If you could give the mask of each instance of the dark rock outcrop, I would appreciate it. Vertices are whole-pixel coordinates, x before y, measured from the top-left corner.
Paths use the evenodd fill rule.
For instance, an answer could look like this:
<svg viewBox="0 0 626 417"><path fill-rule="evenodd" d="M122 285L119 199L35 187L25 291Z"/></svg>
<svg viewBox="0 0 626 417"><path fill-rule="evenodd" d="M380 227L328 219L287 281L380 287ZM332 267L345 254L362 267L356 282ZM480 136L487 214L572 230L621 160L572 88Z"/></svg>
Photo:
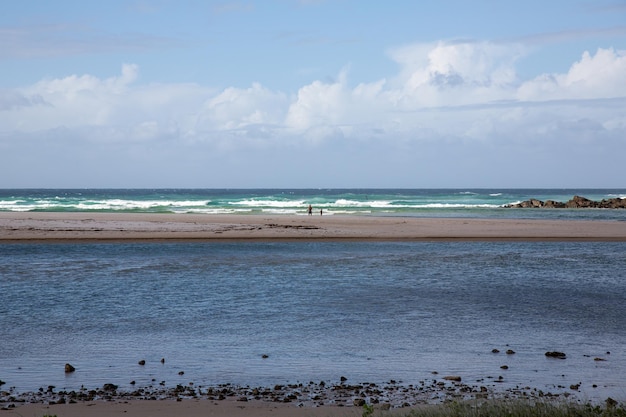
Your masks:
<svg viewBox="0 0 626 417"><path fill-rule="evenodd" d="M604 199L600 201L591 200L581 196L574 196L573 198L565 203L551 200L542 201L537 199L531 199L518 203L505 205L504 208L593 208L616 209L626 209L626 198L616 198Z"/></svg>

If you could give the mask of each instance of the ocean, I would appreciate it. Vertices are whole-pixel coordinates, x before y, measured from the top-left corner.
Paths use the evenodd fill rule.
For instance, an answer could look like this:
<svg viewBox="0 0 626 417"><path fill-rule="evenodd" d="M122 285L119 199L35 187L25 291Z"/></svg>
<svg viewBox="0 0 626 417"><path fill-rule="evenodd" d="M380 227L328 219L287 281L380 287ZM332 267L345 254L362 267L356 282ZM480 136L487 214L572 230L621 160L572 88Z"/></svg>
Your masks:
<svg viewBox="0 0 626 417"><path fill-rule="evenodd" d="M127 391L139 386L215 385L266 386L326 381L337 384L342 376L353 382L382 384L392 380L408 386L445 375L459 375L468 383L486 385L500 391L522 387L543 392L565 392L583 400L602 401L608 397L626 401L626 243L612 242L137 242L129 243L0 243L0 369L1 391L29 392L53 386L58 390L94 389L110 382ZM624 190L70 190L0 190L0 210L173 212L305 215L309 203L331 215L490 217L528 217L626 221L624 210L503 209L502 205L531 198L568 201L575 193L594 200L626 195ZM545 357L547 351L564 351L566 360ZM76 366L76 372L65 374L65 362Z"/></svg>
<svg viewBox="0 0 626 417"><path fill-rule="evenodd" d="M278 189L112 189L21 189L0 189L0 211L112 212L235 214L269 214L304 215L309 204L328 215L358 215L444 217L472 217L577 218L626 220L626 212L617 210L574 210L556 209L552 210L502 209L503 206L534 198L544 200L567 201L577 194L593 200L609 198L626 198L626 189L300 189L296 190Z"/></svg>

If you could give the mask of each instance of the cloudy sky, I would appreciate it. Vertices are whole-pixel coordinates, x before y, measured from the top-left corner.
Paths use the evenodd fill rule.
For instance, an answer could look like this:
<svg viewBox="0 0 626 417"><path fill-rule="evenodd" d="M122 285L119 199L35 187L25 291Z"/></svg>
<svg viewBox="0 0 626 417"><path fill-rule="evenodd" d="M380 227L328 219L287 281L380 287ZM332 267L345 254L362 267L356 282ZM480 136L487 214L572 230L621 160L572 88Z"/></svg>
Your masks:
<svg viewBox="0 0 626 417"><path fill-rule="evenodd" d="M442 0L438 1L300 0L107 0L25 0L0 2L0 188L39 187L170 187L235 188L400 187L406 188L471 187L626 187L626 0Z"/></svg>

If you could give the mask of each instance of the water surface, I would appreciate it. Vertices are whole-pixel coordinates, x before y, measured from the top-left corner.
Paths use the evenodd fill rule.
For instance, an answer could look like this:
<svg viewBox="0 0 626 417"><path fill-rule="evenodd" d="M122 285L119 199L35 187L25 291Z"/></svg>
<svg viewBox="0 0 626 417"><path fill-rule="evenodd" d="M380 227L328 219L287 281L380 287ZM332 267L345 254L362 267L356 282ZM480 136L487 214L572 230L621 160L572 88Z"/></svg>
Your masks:
<svg viewBox="0 0 626 417"><path fill-rule="evenodd" d="M312 381L338 381L342 375L359 382L383 383L392 379L408 384L434 378L432 373L462 375L465 381L482 381L485 385L502 375L504 380L498 387L530 386L549 391L582 382L580 396L592 398L626 398L626 316L626 243L494 242L330 242L178 243L1 244L0 250L0 378L20 392L54 385L59 389L95 388L111 382L130 389L130 380L146 386L163 381L169 386L191 382L201 386L228 383L257 386ZM562 361L545 358L545 351L566 351L568 358ZM63 365L71 362L78 371L65 376ZM517 352L506 356L507 348ZM145 358L145 367L136 363Z"/></svg>

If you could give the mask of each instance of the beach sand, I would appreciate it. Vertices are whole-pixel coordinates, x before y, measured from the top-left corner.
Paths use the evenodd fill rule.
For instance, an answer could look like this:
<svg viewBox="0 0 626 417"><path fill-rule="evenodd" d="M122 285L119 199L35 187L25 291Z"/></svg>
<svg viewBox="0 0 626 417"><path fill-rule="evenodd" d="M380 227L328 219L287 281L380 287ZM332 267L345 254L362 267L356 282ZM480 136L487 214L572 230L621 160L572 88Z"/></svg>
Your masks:
<svg viewBox="0 0 626 417"><path fill-rule="evenodd" d="M107 417L114 416L137 417L170 417L174 416L197 417L288 417L292 416L313 417L354 417L363 415L363 408L354 406L346 407L333 406L313 407L299 407L294 404L288 404L257 401L243 403L235 400L228 400L217 402L204 399L187 399L180 401L169 399L165 400L96 401L73 404L50 405L42 404L29 404L21 405L12 409L0 411L0 416L7 417L41 416L76 417ZM385 415L390 416L406 415L410 413L410 408L398 408L384 411Z"/></svg>
<svg viewBox="0 0 626 417"><path fill-rule="evenodd" d="M0 241L71 241L182 240L228 240L298 240L337 239L368 240L411 240L420 241L443 240L464 240L583 241L626 241L626 222L612 221L576 221L513 219L422 218L398 217L348 216L339 215L325 216L251 215L156 214L147 213L101 213L1 212L0 217Z"/></svg>

